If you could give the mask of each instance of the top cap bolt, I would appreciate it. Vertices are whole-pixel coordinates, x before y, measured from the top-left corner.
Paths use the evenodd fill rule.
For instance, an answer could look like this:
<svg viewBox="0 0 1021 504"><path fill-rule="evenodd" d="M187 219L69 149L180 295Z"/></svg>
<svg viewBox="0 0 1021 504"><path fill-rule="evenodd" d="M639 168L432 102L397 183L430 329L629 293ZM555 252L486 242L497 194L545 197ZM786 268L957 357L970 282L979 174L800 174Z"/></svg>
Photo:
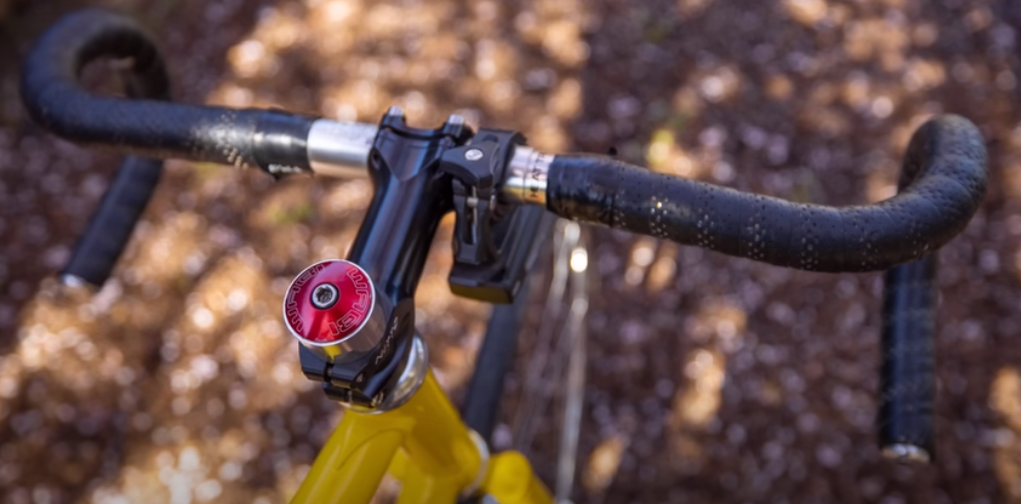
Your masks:
<svg viewBox="0 0 1021 504"><path fill-rule="evenodd" d="M312 292L311 299L313 306L319 309L327 309L333 306L339 300L339 292L336 286L331 283L325 282L316 286Z"/></svg>

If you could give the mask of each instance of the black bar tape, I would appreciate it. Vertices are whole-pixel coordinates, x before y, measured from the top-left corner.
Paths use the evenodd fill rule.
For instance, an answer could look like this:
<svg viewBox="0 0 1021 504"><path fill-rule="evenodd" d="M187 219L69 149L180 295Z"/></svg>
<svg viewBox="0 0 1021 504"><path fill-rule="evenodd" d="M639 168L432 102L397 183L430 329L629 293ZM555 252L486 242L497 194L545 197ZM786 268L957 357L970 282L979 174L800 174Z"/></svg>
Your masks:
<svg viewBox="0 0 1021 504"><path fill-rule="evenodd" d="M40 37L27 57L22 71L21 90L24 103L34 121L55 134L71 141L88 146L111 148L120 152L156 158L178 158L241 166L255 166L275 173L309 169L305 140L314 118L256 109L236 110L226 108L176 104L165 101L120 98L95 95L81 88L77 75L87 63L101 57L125 58L132 61L128 88L144 90L147 98L166 99L166 76L160 56L148 35L129 18L101 9L87 9L64 16Z"/></svg>
<svg viewBox="0 0 1021 504"><path fill-rule="evenodd" d="M111 184L107 189L83 236L77 244L69 261L61 273L64 280L80 279L99 288L110 275L128 242L137 221L143 212L159 180L162 170L162 160L128 156L123 161Z"/></svg>
<svg viewBox="0 0 1021 504"><path fill-rule="evenodd" d="M547 208L562 217L609 226L772 264L813 271L850 272L883 270L918 258L938 248L962 231L978 208L986 188L986 151L979 131L968 119L948 114L929 121L915 133L906 153L902 177L911 183L897 196L876 204L842 207L792 203L778 198L746 193L723 187L652 172L604 156L586 155L556 156L550 165L547 192Z"/></svg>
<svg viewBox="0 0 1021 504"><path fill-rule="evenodd" d="M932 253L919 260L901 265L886 273L883 306L881 386L878 419L879 442L882 449L897 445L908 445L924 450L931 461L934 457L934 404L935 388L934 365L934 325L937 294L933 281L937 271L937 256Z"/></svg>

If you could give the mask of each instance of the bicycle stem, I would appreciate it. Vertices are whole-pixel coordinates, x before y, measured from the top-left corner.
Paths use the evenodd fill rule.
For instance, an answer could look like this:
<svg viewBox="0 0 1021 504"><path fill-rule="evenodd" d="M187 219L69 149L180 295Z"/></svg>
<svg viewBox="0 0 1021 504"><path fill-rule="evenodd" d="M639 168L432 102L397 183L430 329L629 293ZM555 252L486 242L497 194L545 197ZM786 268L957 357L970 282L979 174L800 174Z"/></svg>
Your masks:
<svg viewBox="0 0 1021 504"><path fill-rule="evenodd" d="M347 258L361 266L384 292L395 306L412 297L422 273L429 248L442 217L452 209L449 180L438 176L435 169L438 157L444 147L454 146L455 138L467 131L456 119L449 120L442 130L434 133L430 130L416 130L404 126L404 117L399 108L392 107L383 120L384 127L379 132L371 155L366 156L370 164L368 172L374 187L374 194Z"/></svg>

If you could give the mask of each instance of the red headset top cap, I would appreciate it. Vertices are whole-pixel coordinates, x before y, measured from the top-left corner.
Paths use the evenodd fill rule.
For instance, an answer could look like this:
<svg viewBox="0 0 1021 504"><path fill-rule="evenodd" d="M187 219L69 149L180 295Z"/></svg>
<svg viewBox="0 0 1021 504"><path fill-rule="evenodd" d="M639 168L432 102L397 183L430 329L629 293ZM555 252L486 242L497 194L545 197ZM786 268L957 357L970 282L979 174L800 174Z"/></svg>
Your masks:
<svg viewBox="0 0 1021 504"><path fill-rule="evenodd" d="M336 259L319 262L308 267L292 281L286 292L283 309L285 323L291 333L304 343L316 346L324 346L339 343L359 332L369 318L376 302L374 286L368 274L353 262Z"/></svg>

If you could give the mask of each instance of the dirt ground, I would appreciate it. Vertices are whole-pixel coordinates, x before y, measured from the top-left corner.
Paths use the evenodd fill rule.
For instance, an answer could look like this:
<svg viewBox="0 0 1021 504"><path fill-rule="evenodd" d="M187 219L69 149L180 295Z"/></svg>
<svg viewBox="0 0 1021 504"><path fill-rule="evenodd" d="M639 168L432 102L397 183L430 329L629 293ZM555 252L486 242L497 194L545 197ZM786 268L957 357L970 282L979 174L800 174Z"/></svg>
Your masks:
<svg viewBox="0 0 1021 504"><path fill-rule="evenodd" d="M392 103L403 106L412 124L434 125L455 111L477 124L521 130L534 146L550 152L619 150L621 157L662 171L802 201L842 204L883 199L893 194L899 160L912 130L931 114L953 111L978 123L987 139L991 162L989 196L968 229L941 252L938 334L938 461L929 467L902 467L880 459L875 441L880 275L832 275L791 271L602 229L590 231L592 288L587 328L590 353L575 502L766 502L1021 503L1021 111L1019 95L1021 3L1011 0L650 0L455 0L314 0L0 1L0 355L0 501L14 503L285 502L342 413L300 375L293 343L278 318L281 295L291 277L312 261L344 255L368 200L367 183L295 178L276 183L262 174L173 161L114 279L93 298L61 290L53 280L117 164L115 155L83 150L46 134L28 121L17 97L18 65L33 38L62 13L84 4L113 6L138 17L160 40L180 102L266 107L373 123ZM418 319L441 383L458 399L467 383L490 308L451 296L445 280L451 262L448 221L439 235L417 297ZM513 446L513 423L541 308L541 295L532 308L508 391L500 444ZM549 483L555 477L555 414L549 411L530 453L538 473Z"/></svg>

